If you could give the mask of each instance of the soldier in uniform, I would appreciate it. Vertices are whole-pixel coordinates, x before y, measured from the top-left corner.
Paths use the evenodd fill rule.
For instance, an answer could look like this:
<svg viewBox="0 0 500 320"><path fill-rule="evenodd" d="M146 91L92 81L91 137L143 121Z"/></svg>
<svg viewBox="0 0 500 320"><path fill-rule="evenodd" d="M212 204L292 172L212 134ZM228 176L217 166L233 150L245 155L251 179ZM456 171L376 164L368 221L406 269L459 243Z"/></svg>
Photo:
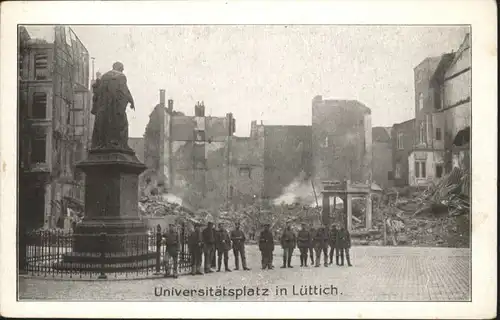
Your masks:
<svg viewBox="0 0 500 320"><path fill-rule="evenodd" d="M180 240L179 235L177 232L174 224L169 224L169 229L164 233L163 238L165 242L166 246L166 251L165 260L166 264L165 267L166 271L165 276L166 277L170 275L170 265L169 261L172 260L173 262L173 278L178 278L178 255L180 248Z"/></svg>
<svg viewBox="0 0 500 320"><path fill-rule="evenodd" d="M296 245L296 236L294 232L292 231L291 227L288 223L287 225L281 236L280 242L283 249L283 264L281 268L293 268L293 266L291 266L291 260L293 253L293 251Z"/></svg>
<svg viewBox="0 0 500 320"><path fill-rule="evenodd" d="M259 250L261 251L262 261L262 268L264 271L267 267L269 270L274 269L273 265L273 261L274 241L272 232L270 230L270 224L264 224L264 230L260 232L259 241Z"/></svg>
<svg viewBox="0 0 500 320"><path fill-rule="evenodd" d="M204 269L205 273L210 273L214 271L211 268L213 264L213 258L215 250L215 231L214 227L213 222L208 222L207 227L203 230L202 234L204 246L203 245L204 253Z"/></svg>
<svg viewBox="0 0 500 320"><path fill-rule="evenodd" d="M314 265L314 255L315 257L314 250L314 238L316 231L314 228L313 224L311 222L309 232L311 237L311 241L309 244L309 254L311 262L311 265Z"/></svg>
<svg viewBox="0 0 500 320"><path fill-rule="evenodd" d="M232 243L233 248L233 252L235 259L235 270L239 270L239 258L241 255L242 266L244 271L251 270L247 266L246 262L245 245L245 241L246 239L244 233L240 229L240 224L238 221L235 225L235 230L232 231L230 236Z"/></svg>
<svg viewBox="0 0 500 320"><path fill-rule="evenodd" d="M323 251L324 259L324 267L328 266L328 233L325 227L321 226L316 232L314 238L314 245L316 253L316 267L320 267L320 260L321 254Z"/></svg>
<svg viewBox="0 0 500 320"><path fill-rule="evenodd" d="M348 266L352 266L350 259L349 250L351 246L351 241L350 234L347 229L346 229L343 225L337 233L336 242L337 247L336 254L336 259L337 265L343 266L344 264L344 251L345 253ZM339 265L339 254L341 261Z"/></svg>
<svg viewBox="0 0 500 320"><path fill-rule="evenodd" d="M301 267L307 267L308 251L310 247L310 245L312 241L310 232L306 229L306 224L302 222L302 227L300 231L298 233L297 242L300 253Z"/></svg>
<svg viewBox="0 0 500 320"><path fill-rule="evenodd" d="M334 252L336 248L336 239L338 231L336 226L337 225L333 224L330 230L329 235L329 243L330 247L329 258L329 264L331 265L333 262L333 258ZM338 260L337 263L338 265Z"/></svg>
<svg viewBox="0 0 500 320"><path fill-rule="evenodd" d="M228 262L229 258L228 253L231 247L231 242L229 234L222 223L219 223L219 229L217 230L215 240L216 238L215 244L217 252L218 262L217 268L217 272L221 271L222 258L224 257L224 266L226 272L231 272L228 266Z"/></svg>
<svg viewBox="0 0 500 320"><path fill-rule="evenodd" d="M203 275L201 271L201 266L203 247L203 239L201 229L201 224L197 223L195 225L195 229L190 235L188 239L188 244L191 255L191 266L192 270L191 274L194 275L196 274Z"/></svg>

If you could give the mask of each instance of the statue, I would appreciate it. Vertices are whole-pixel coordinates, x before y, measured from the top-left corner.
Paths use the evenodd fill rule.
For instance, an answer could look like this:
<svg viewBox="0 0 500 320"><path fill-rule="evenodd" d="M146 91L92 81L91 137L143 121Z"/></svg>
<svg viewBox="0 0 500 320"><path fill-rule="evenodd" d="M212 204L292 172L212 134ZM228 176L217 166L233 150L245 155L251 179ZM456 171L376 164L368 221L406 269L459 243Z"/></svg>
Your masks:
<svg viewBox="0 0 500 320"><path fill-rule="evenodd" d="M108 149L131 150L128 144L128 122L126 112L126 107L130 102L131 109L135 110L133 98L128 88L126 76L123 73L124 68L123 64L119 62L115 62L112 70L104 74L101 78L96 80L96 82L93 86L93 104L91 113L95 115L94 130L93 129L91 149Z"/></svg>

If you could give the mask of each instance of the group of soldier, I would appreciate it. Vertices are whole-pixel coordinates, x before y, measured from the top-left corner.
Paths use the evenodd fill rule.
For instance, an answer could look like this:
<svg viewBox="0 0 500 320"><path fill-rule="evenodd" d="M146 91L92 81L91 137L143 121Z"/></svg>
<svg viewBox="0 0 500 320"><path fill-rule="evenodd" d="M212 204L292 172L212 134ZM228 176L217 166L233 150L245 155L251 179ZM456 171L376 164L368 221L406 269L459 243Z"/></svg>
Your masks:
<svg viewBox="0 0 500 320"><path fill-rule="evenodd" d="M336 265L340 266L344 266L344 253L348 266L352 266L349 251L351 244L350 234L344 226L339 229L333 224L329 231L326 227L322 226L315 230L311 225L309 229L303 223L301 229L297 234L292 230L290 225L287 225L281 236L280 243L283 250L283 263L281 268L293 268L291 261L294 249L298 247L300 251L300 267L308 267L308 257L310 258L311 264L320 267L321 255L323 252L323 260L325 268L333 263L333 256L335 252ZM264 230L260 233L259 242L259 247L262 257L262 269L273 269L274 239L269 224L264 224ZM330 246L330 252L327 251Z"/></svg>
<svg viewBox="0 0 500 320"><path fill-rule="evenodd" d="M240 257L243 270L248 271L245 249L246 236L240 228L240 224L236 223L234 229L229 233L223 224L219 222L217 230L212 222L208 222L207 227L202 230L200 223L196 223L188 238L188 246L191 257L191 275L201 275L214 272L213 268L217 268L217 272L221 271L223 262L226 273L232 271L229 267L229 252L232 248L235 261L235 270L239 270ZM323 226L315 230L311 225L308 229L306 224L302 224L301 230L296 234L288 223L281 236L280 243L283 250L283 263L282 268L292 268L292 258L294 249L298 247L300 251L300 257L301 267L308 267L308 256L312 264L319 268L322 254L323 252L323 262L325 267L332 264L334 253L336 258L336 265L344 266L344 255L348 266L352 266L348 249L352 246L349 232L342 226L339 230L335 224L329 229ZM166 246L165 265L165 276L169 276L172 270L174 279L178 277L178 255L180 247L180 239L174 224L170 224L168 229L163 235L163 242ZM273 261L273 254L275 246L274 238L269 224L264 224L264 228L261 232L258 240L262 261L262 269L274 270ZM171 260L173 269L169 267ZM202 259L204 264L202 273Z"/></svg>
<svg viewBox="0 0 500 320"><path fill-rule="evenodd" d="M241 257L242 268L246 271L250 270L247 266L245 248L246 237L244 233L240 228L240 224L236 222L235 229L229 233L221 222L216 231L212 222L208 222L207 227L201 231L201 223L196 223L193 230L188 237L188 246L191 257L191 275L200 275L213 272L213 268L217 267L217 271L221 272L222 262L224 263L224 269L227 273L232 271L229 267L229 252L232 248L235 260L235 270L239 270L239 261ZM165 276L170 276L169 260L173 260L173 277L177 279L178 273L178 254L180 246L180 239L174 224L170 224L168 229L163 236L164 243L166 244L166 258L165 256L166 271ZM203 261L204 273L202 271L202 259Z"/></svg>

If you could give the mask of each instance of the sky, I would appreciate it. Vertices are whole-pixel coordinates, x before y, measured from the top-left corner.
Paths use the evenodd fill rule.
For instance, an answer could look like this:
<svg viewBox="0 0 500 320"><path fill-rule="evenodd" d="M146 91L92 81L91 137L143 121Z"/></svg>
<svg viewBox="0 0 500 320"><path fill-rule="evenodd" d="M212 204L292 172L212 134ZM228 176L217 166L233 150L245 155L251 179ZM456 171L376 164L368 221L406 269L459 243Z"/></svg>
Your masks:
<svg viewBox="0 0 500 320"><path fill-rule="evenodd" d="M149 114L159 101L159 89L165 89L167 99L174 99L174 109L193 116L196 101L204 101L207 116L223 116L231 111L236 119L236 136L249 136L251 119L270 125L311 125L311 102L314 96L322 95L324 99L356 99L372 109L372 126L389 126L409 119L413 116L414 104L413 68L426 58L457 50L469 28L454 26L446 27L400 26L238 25L228 26L216 25L178 26L71 26L94 59L95 71L108 72L116 60L124 64L130 90L135 100L136 111L128 110L130 137L141 137L149 120Z"/></svg>

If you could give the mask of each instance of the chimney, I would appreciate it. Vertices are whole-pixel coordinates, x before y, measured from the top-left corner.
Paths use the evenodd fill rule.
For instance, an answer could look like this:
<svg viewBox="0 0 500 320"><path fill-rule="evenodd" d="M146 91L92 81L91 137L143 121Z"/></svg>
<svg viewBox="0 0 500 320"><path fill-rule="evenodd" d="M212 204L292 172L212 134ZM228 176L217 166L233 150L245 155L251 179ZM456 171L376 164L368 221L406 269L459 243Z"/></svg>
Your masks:
<svg viewBox="0 0 500 320"><path fill-rule="evenodd" d="M161 106L165 106L165 89L160 89L160 104Z"/></svg>
<svg viewBox="0 0 500 320"><path fill-rule="evenodd" d="M256 120L252 120L251 123L251 128L250 135L251 137L255 137L257 133L257 122Z"/></svg>
<svg viewBox="0 0 500 320"><path fill-rule="evenodd" d="M167 109L169 113L170 111L170 114L173 110L173 101L174 100L170 99L168 101L168 107Z"/></svg>

